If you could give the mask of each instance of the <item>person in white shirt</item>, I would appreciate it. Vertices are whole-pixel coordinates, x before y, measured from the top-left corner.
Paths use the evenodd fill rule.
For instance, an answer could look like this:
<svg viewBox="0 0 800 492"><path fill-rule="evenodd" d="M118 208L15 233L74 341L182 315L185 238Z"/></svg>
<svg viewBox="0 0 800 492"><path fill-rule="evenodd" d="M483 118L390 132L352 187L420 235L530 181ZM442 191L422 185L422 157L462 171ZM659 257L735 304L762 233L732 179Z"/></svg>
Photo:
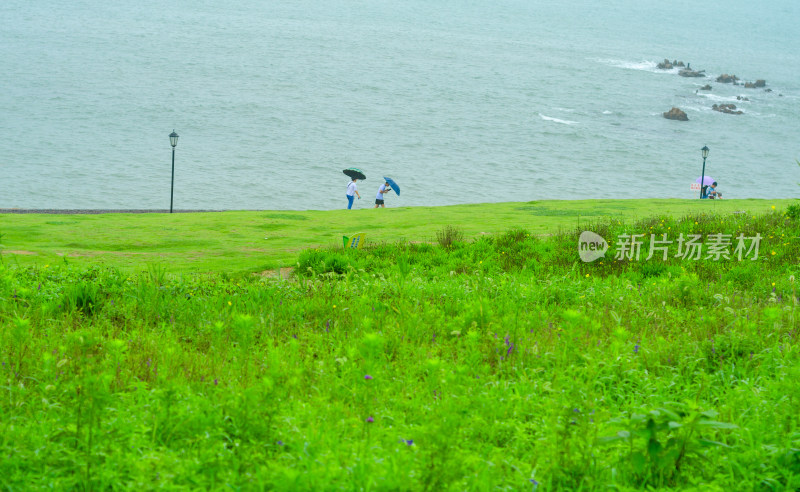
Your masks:
<svg viewBox="0 0 800 492"><path fill-rule="evenodd" d="M385 194L392 190L388 182L383 183L379 189L377 194L374 208L382 207L385 208L384 199Z"/></svg>
<svg viewBox="0 0 800 492"><path fill-rule="evenodd" d="M357 189L357 179L353 178L351 182L348 183L346 195L348 200L348 204L347 209L351 209L354 201L354 195L357 195L359 199L361 198L359 193Z"/></svg>

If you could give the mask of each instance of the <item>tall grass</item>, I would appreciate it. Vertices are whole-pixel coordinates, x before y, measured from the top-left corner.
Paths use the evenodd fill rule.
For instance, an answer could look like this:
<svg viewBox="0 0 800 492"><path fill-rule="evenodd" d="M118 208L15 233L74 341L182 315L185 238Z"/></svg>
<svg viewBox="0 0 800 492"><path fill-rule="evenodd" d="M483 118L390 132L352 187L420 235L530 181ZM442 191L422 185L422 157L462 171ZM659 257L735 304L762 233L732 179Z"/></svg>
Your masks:
<svg viewBox="0 0 800 492"><path fill-rule="evenodd" d="M628 223L607 221L589 226L613 244L605 258L586 265L578 260L578 230L543 238L518 228L449 246L410 243L380 244L361 250L322 249L302 251L292 280L251 275L174 275L155 268L133 276L113 268L0 266L0 487L74 489L231 488L285 490L602 490L613 489L796 490L800 485L800 355L797 288L800 224L783 214L658 218ZM758 233L764 238L758 260L614 260L614 237L652 231L656 234Z"/></svg>

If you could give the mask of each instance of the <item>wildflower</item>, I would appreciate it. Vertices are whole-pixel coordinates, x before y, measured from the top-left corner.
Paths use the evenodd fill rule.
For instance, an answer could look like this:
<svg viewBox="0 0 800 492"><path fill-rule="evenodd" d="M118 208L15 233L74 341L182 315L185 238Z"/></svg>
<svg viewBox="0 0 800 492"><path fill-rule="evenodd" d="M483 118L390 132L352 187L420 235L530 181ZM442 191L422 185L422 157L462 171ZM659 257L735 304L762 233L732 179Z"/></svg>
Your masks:
<svg viewBox="0 0 800 492"><path fill-rule="evenodd" d="M285 444L280 440L278 440L277 443L279 446L283 446Z"/></svg>
<svg viewBox="0 0 800 492"><path fill-rule="evenodd" d="M373 423L374 421L373 417L371 416L369 416L366 420L367 423Z"/></svg>
<svg viewBox="0 0 800 492"><path fill-rule="evenodd" d="M774 210L776 207L773 205L770 207Z"/></svg>
<svg viewBox="0 0 800 492"><path fill-rule="evenodd" d="M406 445L410 446L413 445L413 440L402 440L404 441Z"/></svg>
<svg viewBox="0 0 800 492"><path fill-rule="evenodd" d="M637 343L634 348L634 353L638 353L639 349L639 345Z"/></svg>
<svg viewBox="0 0 800 492"><path fill-rule="evenodd" d="M372 380L373 378L372 376L367 374L367 375L364 376L364 379L367 380Z"/></svg>
<svg viewBox="0 0 800 492"><path fill-rule="evenodd" d="M336 309L337 307L338 306L334 304L333 307L333 309Z"/></svg>
<svg viewBox="0 0 800 492"><path fill-rule="evenodd" d="M585 276L587 278L591 275L587 273Z"/></svg>
<svg viewBox="0 0 800 492"><path fill-rule="evenodd" d="M774 255L772 256L776 255L776 252L775 251L771 251L771 255Z"/></svg>
<svg viewBox="0 0 800 492"><path fill-rule="evenodd" d="M772 284L773 287L776 285L774 281Z"/></svg>
<svg viewBox="0 0 800 492"><path fill-rule="evenodd" d="M218 379L215 378L214 381L214 385L218 385Z"/></svg>

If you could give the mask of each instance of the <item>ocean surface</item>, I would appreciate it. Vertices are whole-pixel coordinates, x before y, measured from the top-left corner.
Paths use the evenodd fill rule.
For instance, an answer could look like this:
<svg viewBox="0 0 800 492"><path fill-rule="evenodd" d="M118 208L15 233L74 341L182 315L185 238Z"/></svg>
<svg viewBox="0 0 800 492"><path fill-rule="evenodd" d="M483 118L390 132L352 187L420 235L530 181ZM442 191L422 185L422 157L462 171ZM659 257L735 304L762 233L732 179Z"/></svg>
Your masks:
<svg viewBox="0 0 800 492"><path fill-rule="evenodd" d="M172 154L168 136L174 129L180 136L175 155L174 202L175 209L333 209L346 207L344 168L355 166L366 172L355 208L371 207L384 174L401 185L401 196L387 196L388 207L583 198L696 197L689 185L702 173L701 146L709 146L706 174L715 178L726 198L800 197L800 53L800 3L795 0L620 1L442 0L302 0L158 1L114 2L43 0L3 0L0 4L0 168L0 208L169 209ZM685 78L655 67L664 58L688 62L708 78ZM721 73L734 74L744 82L763 78L771 92L714 82ZM675 106L688 113L689 122L671 121L661 115ZM725 114L712 110L712 104L735 104L744 114Z"/></svg>

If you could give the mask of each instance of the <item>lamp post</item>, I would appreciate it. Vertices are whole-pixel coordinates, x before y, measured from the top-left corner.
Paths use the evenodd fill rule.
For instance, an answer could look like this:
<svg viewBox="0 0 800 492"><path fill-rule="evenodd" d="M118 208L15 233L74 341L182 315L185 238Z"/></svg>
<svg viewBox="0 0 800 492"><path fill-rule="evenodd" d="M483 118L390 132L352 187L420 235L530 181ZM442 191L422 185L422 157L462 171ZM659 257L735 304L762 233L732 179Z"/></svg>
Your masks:
<svg viewBox="0 0 800 492"><path fill-rule="evenodd" d="M705 145L701 150L702 154L703 162L702 172L700 180L700 197L702 200L703 196L704 186L705 170L706 160L709 153L709 148Z"/></svg>
<svg viewBox="0 0 800 492"><path fill-rule="evenodd" d="M175 153L175 148L178 141L179 135L174 131L169 135L170 143L172 147L172 177L171 184L170 207L170 213L173 213L173 203L174 181L174 175Z"/></svg>

